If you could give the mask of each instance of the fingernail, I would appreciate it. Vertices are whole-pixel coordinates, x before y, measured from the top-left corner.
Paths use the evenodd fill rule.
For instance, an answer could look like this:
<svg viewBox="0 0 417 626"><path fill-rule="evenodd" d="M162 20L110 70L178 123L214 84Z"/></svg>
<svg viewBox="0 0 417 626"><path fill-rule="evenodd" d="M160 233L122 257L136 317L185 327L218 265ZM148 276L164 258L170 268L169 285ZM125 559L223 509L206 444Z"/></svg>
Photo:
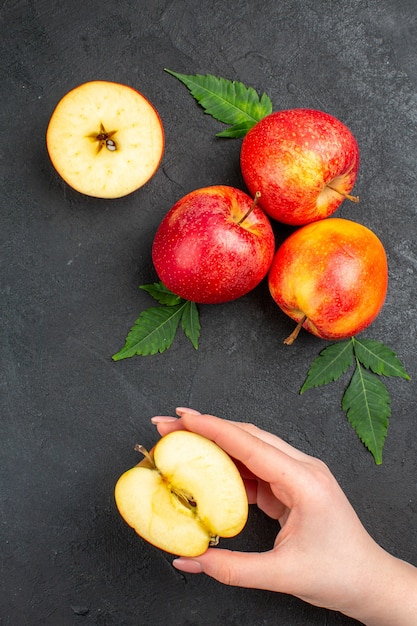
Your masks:
<svg viewBox="0 0 417 626"><path fill-rule="evenodd" d="M177 414L181 415L185 413L193 414L197 415L201 415L202 414L198 411L190 408L182 407L177 407L176 410Z"/></svg>
<svg viewBox="0 0 417 626"><path fill-rule="evenodd" d="M186 573L195 574L202 573L203 569L200 563L193 559L184 558L180 557L181 558L174 559L173 564L174 567L179 570Z"/></svg>
<svg viewBox="0 0 417 626"><path fill-rule="evenodd" d="M161 416L155 416L151 418L151 420L152 424L169 423L177 421L177 418L170 416L165 416L159 415Z"/></svg>

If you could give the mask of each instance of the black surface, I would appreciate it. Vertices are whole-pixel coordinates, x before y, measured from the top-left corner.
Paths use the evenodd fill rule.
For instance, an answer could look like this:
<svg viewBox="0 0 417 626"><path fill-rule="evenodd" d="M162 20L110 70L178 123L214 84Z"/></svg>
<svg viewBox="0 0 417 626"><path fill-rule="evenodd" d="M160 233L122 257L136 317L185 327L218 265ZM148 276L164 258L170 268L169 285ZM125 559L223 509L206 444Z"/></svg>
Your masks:
<svg viewBox="0 0 417 626"><path fill-rule="evenodd" d="M372 535L392 552L417 564L417 446L415 405L417 288L416 29L415 0L315 0L199 2L189 0L115 1L7 0L0 5L2 102L0 111L2 372L1 379L1 574L0 617L1 626L52 625L155 626L276 625L348 625L356 622L283 595L225 587L203 576L185 576L171 568L171 558L138 539L114 510L113 487L119 474L136 462L135 441L151 446L158 436L149 422L151 415L172 413L177 404L256 423L328 462ZM153 301L137 286L155 279L150 256L151 243L159 222L177 198L197 187L219 183L242 186L238 162L240 141L214 138L222 127L198 107L184 86L163 71L164 66L183 73L210 73L239 80L271 95L275 109L304 106L322 109L342 119L357 137L363 159L355 191L361 196L360 206L344 204L337 214L359 221L376 231L387 249L390 267L390 290L381 315L363 336L383 341L398 353L413 381L388 380L393 410L382 465L378 468L349 425L339 403L346 380L299 395L309 363L326 344L304 332L291 349L280 342L294 325L275 308L264 284L237 303L200 308L202 333L198 352L180 335L170 350L162 355L111 362L135 319ZM70 88L91 79L112 80L134 86L147 96L160 112L166 132L166 150L160 170L143 189L124 199L109 201L84 197L67 187L52 168L45 149L45 129L56 103ZM276 529L271 522L253 510L246 531L230 545L250 549L269 549Z"/></svg>

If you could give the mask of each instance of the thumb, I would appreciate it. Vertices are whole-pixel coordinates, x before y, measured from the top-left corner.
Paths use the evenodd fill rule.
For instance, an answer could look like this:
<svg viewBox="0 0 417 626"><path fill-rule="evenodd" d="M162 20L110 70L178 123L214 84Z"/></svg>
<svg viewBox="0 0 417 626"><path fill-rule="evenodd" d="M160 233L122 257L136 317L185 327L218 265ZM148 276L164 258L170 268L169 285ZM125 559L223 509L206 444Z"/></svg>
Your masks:
<svg viewBox="0 0 417 626"><path fill-rule="evenodd" d="M273 551L259 553L255 552L247 553L215 548L210 548L203 555L193 558L181 557L174 560L173 564L176 569L188 573L204 573L226 585L275 591L279 591L279 572L271 576L273 565ZM273 588L270 586L273 579Z"/></svg>

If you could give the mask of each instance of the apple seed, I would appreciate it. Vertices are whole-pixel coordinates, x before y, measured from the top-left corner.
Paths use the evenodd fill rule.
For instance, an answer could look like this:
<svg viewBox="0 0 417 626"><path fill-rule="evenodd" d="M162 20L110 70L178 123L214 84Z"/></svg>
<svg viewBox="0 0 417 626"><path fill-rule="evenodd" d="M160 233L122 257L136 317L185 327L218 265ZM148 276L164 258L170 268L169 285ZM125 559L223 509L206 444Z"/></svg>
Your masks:
<svg viewBox="0 0 417 626"><path fill-rule="evenodd" d="M97 155L104 146L110 151L117 151L117 145L111 137L117 132L116 130L110 131L106 131L104 127L103 123L100 123L100 130L99 134L93 133L87 136L93 140L98 142L97 151Z"/></svg>
<svg viewBox="0 0 417 626"><path fill-rule="evenodd" d="M182 505L191 510L195 509L197 505L196 501L191 497L193 496L186 495L178 490L174 489L171 485L171 492L178 500Z"/></svg>

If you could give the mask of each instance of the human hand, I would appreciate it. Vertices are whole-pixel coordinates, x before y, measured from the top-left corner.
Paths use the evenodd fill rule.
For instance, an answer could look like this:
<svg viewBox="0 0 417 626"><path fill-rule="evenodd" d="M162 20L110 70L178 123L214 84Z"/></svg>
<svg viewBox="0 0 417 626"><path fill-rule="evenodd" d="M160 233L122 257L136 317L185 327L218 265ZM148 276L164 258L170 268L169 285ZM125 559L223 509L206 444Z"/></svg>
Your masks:
<svg viewBox="0 0 417 626"><path fill-rule="evenodd" d="M334 477L324 463L292 447L281 439L250 424L228 421L191 410L178 408L179 419L165 416L151 418L161 436L178 429L186 429L200 434L214 441L237 461L246 485L249 503L255 504L270 517L279 521L280 529L271 550L261 553L245 553L210 547L202 556L191 559L182 557L172 563L177 569L190 573L204 573L226 584L275 591L293 595L312 604L342 612L367 624L381 626L405 626L417 624L417 577L415 568L389 555L368 534ZM406 599L405 608L398 608L398 601ZM404 611L403 621L398 611ZM385 589L389 578L389 590Z"/></svg>

